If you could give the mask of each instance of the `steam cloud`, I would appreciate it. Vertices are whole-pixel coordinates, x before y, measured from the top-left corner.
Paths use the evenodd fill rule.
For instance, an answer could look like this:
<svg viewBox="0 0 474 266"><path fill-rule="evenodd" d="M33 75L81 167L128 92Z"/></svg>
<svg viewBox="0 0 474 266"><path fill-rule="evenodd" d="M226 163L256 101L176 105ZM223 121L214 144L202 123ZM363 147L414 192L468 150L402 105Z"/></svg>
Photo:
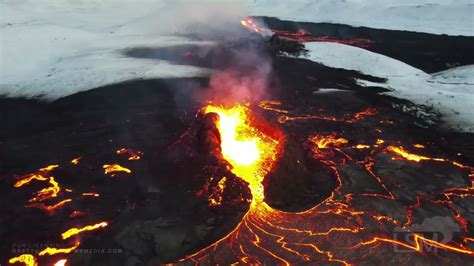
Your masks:
<svg viewBox="0 0 474 266"><path fill-rule="evenodd" d="M229 105L246 101L256 102L267 96L268 86L272 71L271 61L258 47L251 45L231 47L231 57L220 57L218 53L210 58L214 61L225 61L226 68L215 71L211 76L208 88L195 93L195 98L200 102L212 101L213 103ZM250 43L252 38L250 31L242 27L240 20L249 16L245 2L232 0L218 1L206 0L208 1L179 1L167 9L167 13L175 23L170 29L174 29L175 32L189 34L202 40L216 41L215 49L229 49L232 45L246 39Z"/></svg>

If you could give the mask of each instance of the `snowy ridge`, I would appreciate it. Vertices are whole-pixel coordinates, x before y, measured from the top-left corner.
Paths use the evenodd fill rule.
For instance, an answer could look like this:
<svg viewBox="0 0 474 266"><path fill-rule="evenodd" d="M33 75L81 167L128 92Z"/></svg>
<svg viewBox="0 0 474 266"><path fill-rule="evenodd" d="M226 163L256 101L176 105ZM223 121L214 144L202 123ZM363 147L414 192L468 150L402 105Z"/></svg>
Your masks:
<svg viewBox="0 0 474 266"><path fill-rule="evenodd" d="M237 17L249 15L238 3L246 3L253 15L265 15L298 21L341 23L356 26L455 35L474 36L474 5L472 0L288 0L249 0L235 1L229 0L211 16L209 10L222 1L205 0L213 4L186 0L144 0L138 1L116 0L2 0L0 6L0 95L33 97L42 96L48 99L55 99L88 89L132 79L179 77L193 77L209 75L210 70L191 66L173 65L166 61L124 57L122 51L134 47L162 47L183 44L210 45L210 42L195 42L172 35L188 30L185 19L192 19L194 26L213 27L221 25L215 14L238 21ZM410 100L414 103L430 106L444 115L444 119L450 127L465 131L474 132L474 66L467 66L445 71L431 75L397 60L354 47L331 43L307 43L310 52L310 60L332 67L356 70L369 75L387 78L387 84L371 84L361 80L359 84L384 86L391 90L385 94Z"/></svg>
<svg viewBox="0 0 474 266"><path fill-rule="evenodd" d="M474 85L474 67L470 66L463 66L432 74L431 81L444 84L452 84L454 85L459 84L470 85Z"/></svg>
<svg viewBox="0 0 474 266"><path fill-rule="evenodd" d="M379 29L402 30L439 34L474 36L474 5L472 0L316 0L247 0L254 15L277 17L283 19L304 22L324 22L345 24L355 26L362 26Z"/></svg>
<svg viewBox="0 0 474 266"><path fill-rule="evenodd" d="M306 47L311 51L308 59L332 67L358 71L362 73L387 79L387 83L379 84L369 83L359 79L358 84L369 86L376 85L390 89L384 94L411 101L416 104L429 106L441 114L446 125L453 129L468 132L474 132L474 84L473 79L474 65L466 66L452 69L431 75L397 60L359 48L335 43L307 43Z"/></svg>
<svg viewBox="0 0 474 266"><path fill-rule="evenodd" d="M0 26L1 47L0 52L0 95L33 97L42 96L46 99L52 100L85 90L132 79L140 79L178 77L192 77L208 75L209 70L191 66L173 65L165 61L134 58L126 58L121 51L131 47L160 47L185 44L209 45L209 42L194 42L170 35L177 29L168 27L173 22L164 20L159 28L156 17L166 11L166 3L162 1L143 0L138 3L134 1L77 1L61 0L55 1L7 0L0 2L1 17Z"/></svg>

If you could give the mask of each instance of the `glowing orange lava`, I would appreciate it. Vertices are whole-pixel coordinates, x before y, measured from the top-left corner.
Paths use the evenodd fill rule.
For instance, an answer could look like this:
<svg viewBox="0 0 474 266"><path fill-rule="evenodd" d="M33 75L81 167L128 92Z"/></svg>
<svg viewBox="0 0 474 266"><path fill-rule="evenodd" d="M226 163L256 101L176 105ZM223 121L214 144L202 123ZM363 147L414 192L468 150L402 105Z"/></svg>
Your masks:
<svg viewBox="0 0 474 266"><path fill-rule="evenodd" d="M124 172L130 174L131 172L131 170L120 165L116 164L105 164L107 165L103 165L104 173L106 174L110 174L111 176L115 176L116 173L120 172Z"/></svg>
<svg viewBox="0 0 474 266"><path fill-rule="evenodd" d="M43 181L48 180L48 178L40 174L33 174L23 177L14 184L14 187L19 188L17 187L21 187L24 185L28 184L32 181L35 180L39 181Z"/></svg>
<svg viewBox="0 0 474 266"><path fill-rule="evenodd" d="M222 204L222 200L223 196L222 195L224 191L227 178L225 177L224 177L218 182L216 190L209 196L209 205L212 206L219 206Z"/></svg>
<svg viewBox="0 0 474 266"><path fill-rule="evenodd" d="M208 105L204 110L205 113L217 113L220 118L217 125L221 138L222 157L232 165L232 172L237 176L248 182L253 198L253 203L263 202L264 198L264 189L262 183L264 176L270 171L277 156L277 149L279 142L250 125L250 120L248 116L249 111L244 105L236 105L230 108L226 108L222 106Z"/></svg>
<svg viewBox="0 0 474 266"><path fill-rule="evenodd" d="M12 258L8 261L11 264L18 263L22 263L27 266L36 266L38 265L36 259L33 255L29 254L23 254L19 256Z"/></svg>
<svg viewBox="0 0 474 266"><path fill-rule="evenodd" d="M82 193L83 197L84 196L99 197L100 195L100 194L93 192L88 192L86 193Z"/></svg>
<svg viewBox="0 0 474 266"><path fill-rule="evenodd" d="M49 165L49 166L42 168L40 168L37 172L20 177L18 180L13 186L17 188L21 187L30 183L34 180L40 181L44 181L48 180L48 175L49 177L50 172L59 167L59 165Z"/></svg>
<svg viewBox="0 0 474 266"><path fill-rule="evenodd" d="M337 39L326 36L315 36L310 32L303 29L300 29L296 32L281 30L272 29L260 26L251 18L246 18L240 20L241 25L250 30L259 33L269 35L275 34L281 39L289 41L298 42L309 42L313 41L332 42L356 46L364 48L368 48L372 45L373 41L368 39Z"/></svg>
<svg viewBox="0 0 474 266"><path fill-rule="evenodd" d="M73 165L78 165L80 161L82 158L80 157L79 157L72 159L71 162Z"/></svg>
<svg viewBox="0 0 474 266"><path fill-rule="evenodd" d="M204 108L205 113L217 113L219 119L216 125L221 137L222 156L229 164L233 173L248 183L253 199L248 211L234 230L211 245L184 258L180 262L207 265L221 264L226 265L245 264L256 265L331 264L352 265L362 255L380 252L383 245L391 245L412 251L417 256L429 255L426 246L459 255L474 256L474 251L471 245L474 240L470 234L471 220L453 206L456 198L474 198L474 167L451 160L449 156L444 157L429 157L427 152L432 148L421 144L403 146L402 141L386 139L364 139L364 143L355 143L356 139L347 131L305 136L312 158L327 166L340 183L331 196L311 209L297 213L285 212L274 209L265 203L262 181L277 162L282 153L284 138L282 133L259 120L249 108L243 105L228 107L210 105ZM370 203L398 203L400 195L394 191L399 190L403 184L396 183L377 168L378 153L391 153L394 160L406 160L398 163L409 165L432 161L438 164L462 168L464 176L470 171L471 184L460 187L445 187L443 191L430 194L416 194L416 202L404 203L395 217L384 209L371 208ZM12 186L19 188L33 183L43 185L27 202L26 207L39 208L53 215L55 210L71 202L89 197L101 200L94 187L87 190L62 188L51 174L59 165L51 165L15 179ZM411 232L414 241L395 238L392 233L394 226L403 228L417 223L415 213L425 202L441 206L452 212L453 221L459 225L463 235L448 242L436 241L419 232ZM46 259L58 266L64 266L67 262L67 254L75 251L80 245L79 234L108 227L107 221L89 225L70 228L61 234L65 247L46 247L37 254L17 254L7 262L33 266L42 263L42 256L53 256ZM362 123L377 115L377 109L369 108L356 113L337 116L315 113L306 115L286 107L279 101L262 101L259 105L263 112L275 112L274 119L280 118L280 122L299 122L313 119L333 123L341 123L345 126L355 123ZM207 195L210 207L222 205L229 177L211 177L203 195ZM366 173L363 178L372 179L378 188L373 191L362 188L352 189L355 183L350 180L347 170L357 166L359 173ZM104 173L112 175L119 172L131 173L131 169L116 164L103 165ZM124 155L131 161L139 159L143 153L124 148L113 152ZM71 210L70 218L88 215L87 211ZM70 162L76 166L79 162L80 156ZM415 149L424 155L411 153L410 149ZM70 222L68 227L77 226L77 221ZM71 192L66 200L59 197ZM319 107L318 112L327 112ZM380 123L389 126L395 123ZM251 26L251 22L246 20L247 26ZM374 129L380 134L382 129ZM385 121L380 118L374 121Z"/></svg>
<svg viewBox="0 0 474 266"><path fill-rule="evenodd" d="M444 161L443 159L439 159L433 158L428 157L410 153L406 151L403 147L390 146L389 145L388 150L397 154L405 159L412 161L419 162L425 160L431 160Z"/></svg>
<svg viewBox="0 0 474 266"><path fill-rule="evenodd" d="M239 156L246 153L233 150L243 147L249 147L250 155L258 149L261 138L253 124L246 123L249 117L245 107L235 107L226 109L221 107L208 106L205 111L218 113L221 118L218 127L223 139L230 135L229 143L222 145L222 152L231 165L239 171L233 173L249 182L253 197L257 198L236 228L226 236L209 246L179 261L198 264L222 264L281 265L302 264L307 263L353 265L352 261L346 259L349 253L355 255L365 252L362 248L368 246L371 250L382 243L386 243L406 248L419 254L425 253L424 245L466 255L474 255L474 250L456 242L444 243L430 239L420 234L413 234L414 239L411 243L398 240L381 230L367 238L372 226L376 225L383 229L390 225L400 227L413 223L412 215L414 209L422 205L418 196L415 204L406 207L406 216L399 218L392 217L377 210L366 209L360 210L352 205L356 197L363 200L365 196L383 201L397 201L397 195L391 191L397 184L387 183L387 179L374 170L376 152L388 151L396 154L397 159L419 162L425 160L436 161L471 170L472 178L472 168L450 160L423 156L409 153L402 146L390 146L391 141L376 138L373 145L362 144L358 143L349 145L349 140L336 134L322 135L314 135L308 138L314 160L319 160L333 171L339 182L339 186L328 199L306 211L298 213L283 212L272 208L264 202L261 193L263 189L260 184L264 174L251 175L252 171L266 173L259 167L259 160L265 158L259 153L248 165L239 160ZM340 176L339 169L350 162L358 165L380 185L380 192L353 194L343 191L352 184ZM352 116L336 117L319 115L299 116L290 116L291 112L286 111L279 102L265 101L258 106L265 110L273 112L277 115L285 114L283 122L314 119L345 123L356 123L369 116L377 115L376 109L369 108ZM451 196L470 195L472 188L454 188L444 193L446 197ZM467 220L457 213L456 218L466 233ZM353 154L364 156L364 160L355 159ZM472 238L464 238L464 243L470 242ZM338 243L333 247L329 247L330 243ZM248 143L239 146L243 141ZM224 124L229 119L230 123Z"/></svg>
<svg viewBox="0 0 474 266"><path fill-rule="evenodd" d="M332 135L325 136L321 135L316 135L309 138L310 142L314 143L319 149L324 149L330 147L338 147L340 146L348 143L348 140L343 138L337 138L336 136Z"/></svg>
<svg viewBox="0 0 474 266"><path fill-rule="evenodd" d="M55 177L49 177L49 179L50 187L45 188L41 190L36 193L36 197L30 199L28 202L31 203L43 201L48 199L57 197L61 189L58 183L54 178Z"/></svg>
<svg viewBox="0 0 474 266"><path fill-rule="evenodd" d="M38 253L39 256L49 255L62 254L66 254L70 253L74 250L79 247L80 243L81 242L76 242L74 245L68 248L56 248L48 247Z"/></svg>
<svg viewBox="0 0 474 266"><path fill-rule="evenodd" d="M38 203L36 203L28 204L27 207L32 207L40 209L45 211L50 214L54 213L57 209L67 204L68 203L72 202L72 199L65 199L53 205L47 205L42 202Z"/></svg>
<svg viewBox="0 0 474 266"><path fill-rule="evenodd" d="M130 161L140 160L143 153L140 151L133 150L133 149L122 148L118 150L115 153L120 155L125 154L129 156L128 159Z"/></svg>
<svg viewBox="0 0 474 266"><path fill-rule="evenodd" d="M61 234L63 240L70 238L70 237L81 233L85 231L90 231L105 227L109 224L106 222L101 222L101 223L90 225L80 228L72 228Z"/></svg>

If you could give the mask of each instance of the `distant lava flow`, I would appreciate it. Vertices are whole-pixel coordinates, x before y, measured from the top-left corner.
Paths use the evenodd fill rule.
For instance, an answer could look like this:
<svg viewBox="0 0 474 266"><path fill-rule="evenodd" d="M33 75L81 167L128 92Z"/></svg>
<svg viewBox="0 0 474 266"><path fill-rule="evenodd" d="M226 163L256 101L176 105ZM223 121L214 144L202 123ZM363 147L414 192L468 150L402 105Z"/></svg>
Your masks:
<svg viewBox="0 0 474 266"><path fill-rule="evenodd" d="M350 265L361 261L361 254L382 254L389 252L405 260L408 253L412 256L426 258L424 253L439 249L445 253L433 252L432 256L466 256L472 258L474 251L470 246L472 239L468 231L468 223L457 209L452 207L455 198L474 196L474 190L472 186L449 188L429 196L415 196L415 202L400 206L402 215L390 215L390 210L385 210L369 205L369 201L397 203L400 196L395 190L399 191L404 186L389 177L379 175L376 157L384 159L390 164L401 162L409 167L425 162L431 162L462 171L469 178L474 178L474 168L451 160L414 154L403 148L399 141L375 139L370 143L356 143L348 137L337 133L312 135L307 137L306 142L314 160L318 160L330 168L338 179L339 185L329 198L306 211L292 213L275 210L264 202L264 188L261 182L265 174L271 171L273 164L278 163L278 151L283 152L278 141L267 136L250 122L252 113L242 105L229 108L214 106L207 106L205 112L216 112L220 118L217 125L222 141L221 147L223 156L232 166L232 171L238 176L248 182L253 198L251 206L235 229L226 236L209 246L178 261L184 264L282 264L286 265L312 262ZM453 220L460 229L451 239L435 239L417 231L410 230L414 224L414 210L425 203L443 207L450 211ZM317 114L296 117L290 116L290 111L284 109L280 102L262 102L259 106L266 111L276 113L276 120L282 123L319 119L327 123L356 123L366 119L377 119L375 110L363 111L347 117L334 117ZM373 190L373 192L355 192L347 169L359 167L367 179L372 180L373 188L358 188L362 190ZM397 238L394 232L404 232L412 237ZM287 119L277 119L282 113ZM412 147L423 147L420 143ZM378 124L391 125L395 122L387 123Z"/></svg>
<svg viewBox="0 0 474 266"><path fill-rule="evenodd" d="M52 230L57 233L58 237L57 241L62 245L47 245L43 248L39 249L19 249L15 251L16 255L8 260L9 264L33 266L49 264L53 261L54 265L67 265L68 259L64 257L71 253L75 252L80 246L82 236L88 234L92 231L100 230L108 226L107 221L99 221L94 224L86 224L79 227L75 227L89 213L74 209L71 205L78 206L77 203L80 202L100 199L100 194L95 192L76 191L63 185L63 175L55 177L56 171L62 168L59 164L54 164L39 169L32 173L16 177L12 187L21 190L31 188L39 188L27 202L25 208L36 208L46 213L52 219L66 215L71 220L64 220L60 227L53 223ZM133 171L115 163L101 166L104 170L103 174L112 176L129 174ZM121 148L115 152L120 158L127 154L129 162L139 160L143 154L141 151L131 149ZM74 168L80 167L82 157L77 157L69 161ZM56 230L64 230L62 233ZM97 171L98 175L102 171ZM74 227L70 226L72 224L76 225Z"/></svg>
<svg viewBox="0 0 474 266"><path fill-rule="evenodd" d="M326 36L315 36L310 32L304 30L300 30L295 32L271 29L259 26L252 18L247 18L240 21L243 26L255 32L263 34L276 35L280 38L288 41L303 42L317 42L315 41L324 42L331 42L349 45L355 46L363 48L368 48L372 45L373 41L368 39L337 39Z"/></svg>

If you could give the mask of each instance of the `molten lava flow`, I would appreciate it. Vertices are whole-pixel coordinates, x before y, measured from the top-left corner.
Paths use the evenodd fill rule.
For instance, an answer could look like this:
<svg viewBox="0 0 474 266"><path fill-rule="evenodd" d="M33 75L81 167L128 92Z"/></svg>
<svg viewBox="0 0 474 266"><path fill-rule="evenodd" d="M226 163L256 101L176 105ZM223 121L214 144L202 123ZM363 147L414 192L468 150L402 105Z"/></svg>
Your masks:
<svg viewBox="0 0 474 266"><path fill-rule="evenodd" d="M65 199L53 205L47 205L42 202L38 203L35 203L29 204L25 207L32 207L40 209L45 211L50 214L54 213L57 209L67 204L68 203L72 202L72 199Z"/></svg>
<svg viewBox="0 0 474 266"><path fill-rule="evenodd" d="M38 265L36 259L33 255L29 254L23 254L19 256L12 258L8 261L11 264L18 263L22 263L27 266L36 266Z"/></svg>
<svg viewBox="0 0 474 266"><path fill-rule="evenodd" d="M251 18L247 18L245 19L241 19L240 23L246 28L257 33L269 35L275 34L280 38L288 41L299 42L312 42L316 41L325 42L331 42L355 46L363 48L368 48L373 45L373 41L368 39L349 39L345 40L341 39L337 39L326 36L314 36L311 32L301 29L296 32L292 32L288 31L272 29L260 26Z"/></svg>
<svg viewBox="0 0 474 266"><path fill-rule="evenodd" d="M49 255L62 254L66 254L70 253L74 250L79 247L80 243L81 242L76 242L74 245L68 248L57 248L47 247L43 250L38 253L39 256Z"/></svg>
<svg viewBox="0 0 474 266"><path fill-rule="evenodd" d="M49 165L49 166L42 168L40 168L37 172L20 177L16 183L15 182L14 187L18 188L28 184L32 182L34 180L40 181L44 181L48 180L48 176L51 174L49 173L60 166L58 165Z"/></svg>
<svg viewBox="0 0 474 266"><path fill-rule="evenodd" d="M133 149L122 148L118 150L117 149L116 154L122 155L120 154L126 154L128 157L129 155L128 160L131 161L140 160L143 153L140 151L133 150Z"/></svg>
<svg viewBox="0 0 474 266"><path fill-rule="evenodd" d="M444 159L432 158L415 154L410 153L408 152L402 147L389 146L387 149L392 152L397 154L407 160L418 162L425 160L429 160L444 161Z"/></svg>
<svg viewBox="0 0 474 266"><path fill-rule="evenodd" d="M130 174L131 172L131 170L120 165L116 164L105 164L107 165L103 165L104 173L106 174L110 174L111 176L115 176L116 173L120 172L124 172Z"/></svg>
<svg viewBox="0 0 474 266"><path fill-rule="evenodd" d="M100 228L106 227L108 225L107 222L103 222L96 224L87 226L80 228L72 228L61 234L63 240L70 238L71 236L79 234L85 231L89 231L96 230Z"/></svg>
<svg viewBox="0 0 474 266"><path fill-rule="evenodd" d="M59 165L53 164L39 169L32 173L15 178L13 185L14 188L21 188L38 184L42 185L47 184L34 193L32 198L28 199L27 203L24 207L33 208L37 208L46 212L51 216L56 215L56 211L67 204L74 202L72 197L76 196L75 200L82 200L86 197L91 197L98 198L101 194L94 192L75 193L75 189L66 188L62 188L52 173L55 169L59 168ZM38 262L43 263L41 259L35 256L53 256L57 259L56 254L67 254L72 252L79 247L80 243L78 240L73 244L63 248L51 247L47 247L36 254L24 254L10 259L9 263L13 264L18 263L22 263L28 266L38 265ZM100 223L79 228L71 228L62 234L62 239L68 239L82 232L96 230L107 226L107 222L100 222ZM131 173L130 169L121 166L117 164L103 165L105 173L113 176L116 172L122 172ZM139 151L128 149L121 149L113 153L118 154L126 154L129 161L139 160L143 153ZM86 215L86 211L74 210L69 215L70 218L75 218ZM71 164L78 168L82 157L77 157L69 161ZM64 258L56 261L55 265L65 265L68 259ZM62 194L69 194L68 198L57 199L64 195ZM69 224L65 220L64 224Z"/></svg>
<svg viewBox="0 0 474 266"><path fill-rule="evenodd" d="M377 110L374 108L368 108L351 116L341 117L332 116L321 114L313 115L309 114L302 116L298 116L280 115L278 118L279 123L285 123L289 121L297 121L314 120L318 120L338 122L342 122L350 124L353 124L368 117L374 116L377 114ZM259 106L263 109L280 113L284 113L286 114L289 112L287 110L279 109L276 111L272 109L272 105L276 105L272 101L268 101L264 102L262 101ZM321 109L320 112L325 110Z"/></svg>
<svg viewBox="0 0 474 266"><path fill-rule="evenodd" d="M424 161L435 161L441 164L447 164L470 171L470 176L474 181L474 168L449 159L435 158L410 153L397 141L375 138L371 140L364 139L364 143L359 143L350 135L351 130L324 135L319 133L310 136L307 143L312 152L312 157L326 166L333 172L338 181L339 185L328 199L306 211L298 213L283 212L272 208L262 201L263 187L257 185L269 168L260 168L259 160L265 160L264 156L258 152L249 163L237 157L248 152L253 155L259 148L259 143L262 139L257 127L248 122L249 114L244 107L227 108L208 106L205 112L217 112L221 118L218 127L222 140L229 141L222 148L223 157L234 167L236 175L248 181L254 197L258 196L261 201L254 201L249 210L235 229L226 236L213 244L179 261L181 262L199 264L267 264L271 265L310 264L331 264L352 265L361 254L374 254L385 251L382 244L388 244L414 252L410 256L426 257L429 245L430 250L438 248L459 255L474 256L474 251L469 245L474 241L469 234L469 220L463 217L456 208L451 207L454 202L451 198L474 197L474 187L453 187L431 196L425 194L416 196L416 202L400 206L402 215L392 216L391 211L371 207L383 203L399 203L400 193L394 193L403 187L378 169L378 155L385 152L395 153L395 159L419 162ZM423 201L442 206L452 213L462 230L461 241L439 242L415 231L413 235L413 241L394 239L392 231L394 227L402 228L414 224L414 212L423 207ZM264 101L258 106L266 111L275 113L275 118L279 117L279 122L317 120L323 120L329 123L340 123L344 129L356 123L376 123L382 119L366 119L378 114L376 109L368 108L360 112L337 117L320 114L296 115L277 101ZM374 183L368 187L358 187L358 182L353 182L351 172L357 173ZM248 148L248 151L235 152L232 148ZM260 172L264 174L251 175L251 171ZM388 127L396 123L383 123ZM376 129L377 135L384 131Z"/></svg>
<svg viewBox="0 0 474 266"><path fill-rule="evenodd" d="M354 147L357 149L367 149L372 148L370 147L372 146L363 144L359 144Z"/></svg>
<svg viewBox="0 0 474 266"><path fill-rule="evenodd" d="M451 159L448 155L433 157L428 154L433 149L426 144L403 144L401 140L382 139L381 134L387 132L394 123L385 122L387 117L370 118L378 115L377 110L368 107L360 112L328 115L323 108L316 107L307 112L301 112L295 107L288 107L277 101L263 101L259 105L264 113L274 113L273 119L281 118L280 122L290 122L284 126L289 131L303 127L315 120L318 124L312 128L322 129L325 124L335 125L331 130L344 129L333 133L311 132L298 138L307 141L305 146L312 152L310 156L334 174L339 185L329 198L310 209L299 213L283 212L272 208L264 203L264 189L261 183L264 177L272 168L282 152L283 140L278 130L258 120L248 108L239 105L229 108L209 105L204 112L216 112L219 116L217 127L220 133L222 157L228 162L233 173L248 182L254 199L248 211L234 230L213 244L181 260L192 264L252 264L256 265L327 264L351 265L364 255L367 262L373 259L380 260L379 254L395 249L389 245L415 252L403 254L403 259L413 262L416 257L432 259L429 255L430 250L443 249L443 253L434 254L442 259L448 259L454 256L474 256L472 232L472 220L458 203L463 199L474 199L474 168ZM101 200L94 187L84 192L84 187L62 188L51 174L59 165L51 165L11 181L16 189L32 184L41 186L25 206L39 208L55 216L55 210L70 202L90 199ZM60 213L62 221L69 230L55 232L63 238L64 247L47 247L36 254L15 254L8 262L34 266L49 260L59 266L65 264L68 255L56 255L75 252L81 243L72 241L87 236L78 234L105 228L109 223L103 222L76 228L79 217L87 218L88 210L70 210L69 217L76 220L62 220L67 217ZM426 163L461 168L455 176L461 175L467 179L454 183L446 182L441 189L427 193L420 188L409 188L388 169L404 167L424 168L416 165ZM410 232L412 239L393 237L394 227L408 229L420 222L416 214L431 209L432 205L440 208L460 229L450 242L433 239L421 232ZM220 206L226 203L222 196L232 188L228 183L229 176L210 177L204 188L210 207ZM106 173L111 174L122 172L131 173L130 169L114 164L104 166ZM363 139L357 139L354 133L360 125L370 129ZM124 154L131 162L134 158L129 149L120 149L112 154ZM394 163L386 159L387 152L398 162ZM407 200L404 190L417 200ZM359 182L358 177L368 182L367 187ZM409 152L416 148L422 155ZM55 219L50 225L58 229ZM74 169L80 167L73 159ZM397 259L399 254L387 254ZM375 123L383 129L372 127ZM472 180L468 185L467 175ZM59 198L66 194L68 198ZM423 208L428 203L429 209ZM58 173L58 181L62 181Z"/></svg>
<svg viewBox="0 0 474 266"><path fill-rule="evenodd" d="M209 205L212 206L220 206L222 203L223 195L222 195L224 191L227 178L225 177L223 177L218 183L215 191L209 197Z"/></svg>
<svg viewBox="0 0 474 266"><path fill-rule="evenodd" d="M71 164L76 165L78 165L80 161L82 158L83 157L78 157L76 158L75 158L71 160Z"/></svg>
<svg viewBox="0 0 474 266"><path fill-rule="evenodd" d="M418 234L414 234L414 238L413 239L415 244L414 246L403 242L387 238L378 237L374 237L374 238L368 241L359 243L354 246L348 248L350 249L357 248L361 246L368 245L372 245L378 242L384 242L389 243L400 246L418 252L423 252L423 247L422 243L434 247L452 251L465 254L474 255L474 251L465 249L458 247L453 246L444 244L427 238L422 236Z"/></svg>
<svg viewBox="0 0 474 266"><path fill-rule="evenodd" d="M23 177L17 181L14 185L14 187L18 188L30 183L30 182L34 180L41 181L45 181L49 179L41 174L32 174L24 177Z"/></svg>
<svg viewBox="0 0 474 266"><path fill-rule="evenodd" d="M29 184L34 181L48 182L50 186L42 189L36 192L34 197L28 200L28 204L25 205L25 207L33 208L37 208L42 210L50 214L54 213L57 209L72 201L72 199L65 199L60 201L53 205L48 205L43 202L52 199L57 198L62 189L59 184L51 174L51 170L52 171L60 166L58 165L51 165L40 169L38 171L21 177L15 182L14 187L19 188Z"/></svg>
<svg viewBox="0 0 474 266"><path fill-rule="evenodd" d="M309 138L310 142L314 143L319 149L324 149L330 147L338 147L348 143L348 140L343 138L337 138L337 137L333 135L325 136L320 135L316 135Z"/></svg>
<svg viewBox="0 0 474 266"><path fill-rule="evenodd" d="M58 183L58 182L55 181L54 177L49 177L49 179L50 187L45 188L41 190L36 193L36 197L32 198L28 201L29 203L40 202L49 199L57 197L61 189Z"/></svg>
<svg viewBox="0 0 474 266"><path fill-rule="evenodd" d="M223 158L232 165L232 172L237 176L248 182L253 198L253 203L263 202L264 198L264 189L262 183L264 177L271 169L276 159L277 153L278 140L274 139L255 128L250 125L250 121L248 116L249 110L240 104L230 108L226 108L221 106L208 105L204 110L205 113L218 113L219 119L217 127L221 136L221 146Z"/></svg>
<svg viewBox="0 0 474 266"><path fill-rule="evenodd" d="M356 122L362 119L363 119L368 116L373 116L377 114L377 109L373 108L367 108L366 110L359 112L355 114L353 119L352 122Z"/></svg>
<svg viewBox="0 0 474 266"><path fill-rule="evenodd" d="M282 113L287 114L288 112L289 111L282 109L277 108L280 106L281 106L281 102L277 101L262 101L259 103L259 107L266 110L273 111L278 113Z"/></svg>
<svg viewBox="0 0 474 266"><path fill-rule="evenodd" d="M87 193L82 193L83 197L84 196L99 197L100 195L99 193L91 192L85 192Z"/></svg>
<svg viewBox="0 0 474 266"><path fill-rule="evenodd" d="M425 156L411 153L407 151L402 147L391 146L387 146L387 150L394 153L407 160L412 161L419 162L424 161L428 161L445 162L450 163L455 166L461 168L465 169L469 169L473 172L474 172L474 168L470 166L464 165L458 162L449 160L448 159L432 157Z"/></svg>

